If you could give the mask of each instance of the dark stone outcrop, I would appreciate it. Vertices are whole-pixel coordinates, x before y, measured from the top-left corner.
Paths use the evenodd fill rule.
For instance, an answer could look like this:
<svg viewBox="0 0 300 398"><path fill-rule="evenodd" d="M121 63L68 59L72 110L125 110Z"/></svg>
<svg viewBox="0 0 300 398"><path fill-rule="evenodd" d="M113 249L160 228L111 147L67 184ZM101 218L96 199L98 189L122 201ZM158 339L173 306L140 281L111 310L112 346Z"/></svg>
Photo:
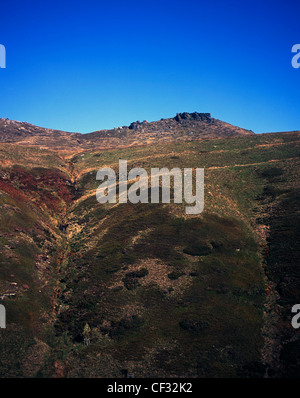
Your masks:
<svg viewBox="0 0 300 398"><path fill-rule="evenodd" d="M141 126L148 123L145 119L143 122L138 121L134 122L131 123L128 128L131 129L135 130L139 128Z"/></svg>
<svg viewBox="0 0 300 398"><path fill-rule="evenodd" d="M139 121L135 121L137 122L133 122L129 125L129 129L134 130L138 129L138 128L142 123Z"/></svg>
<svg viewBox="0 0 300 398"><path fill-rule="evenodd" d="M214 122L213 121L213 120L210 113L200 113L196 112L190 113L185 112L183 113L177 113L177 115L173 119L180 123L184 123L190 121L200 121L210 123Z"/></svg>

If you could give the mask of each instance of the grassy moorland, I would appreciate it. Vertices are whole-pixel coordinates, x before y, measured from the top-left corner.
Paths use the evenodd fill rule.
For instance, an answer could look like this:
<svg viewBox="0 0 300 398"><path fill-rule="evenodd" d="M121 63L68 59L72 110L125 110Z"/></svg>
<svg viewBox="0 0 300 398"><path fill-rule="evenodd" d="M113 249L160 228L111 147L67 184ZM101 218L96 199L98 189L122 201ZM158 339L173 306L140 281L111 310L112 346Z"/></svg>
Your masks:
<svg viewBox="0 0 300 398"><path fill-rule="evenodd" d="M7 377L122 377L128 372L138 377L188 376L195 377L249 377L300 376L300 342L296 330L291 327L291 306L299 302L300 282L297 260L299 243L299 132L253 135L224 139L165 143L118 149L86 151L68 154L42 149L2 144L0 148L0 296L7 309L7 329L0 329L0 376ZM205 210L199 216L186 216L183 204L99 204L96 200L96 172L101 167L111 167L117 171L119 158L128 159L128 168L142 167L149 171L153 167L205 168Z"/></svg>

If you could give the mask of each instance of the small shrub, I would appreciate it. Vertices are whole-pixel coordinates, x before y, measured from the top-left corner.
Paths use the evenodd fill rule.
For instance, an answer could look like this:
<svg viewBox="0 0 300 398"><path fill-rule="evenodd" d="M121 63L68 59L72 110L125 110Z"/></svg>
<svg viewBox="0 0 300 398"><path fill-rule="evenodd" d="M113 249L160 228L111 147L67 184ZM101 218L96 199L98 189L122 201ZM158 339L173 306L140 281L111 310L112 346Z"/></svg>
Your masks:
<svg viewBox="0 0 300 398"><path fill-rule="evenodd" d="M175 280L184 275L185 275L185 273L180 271L174 271L168 274L169 279L174 280Z"/></svg>

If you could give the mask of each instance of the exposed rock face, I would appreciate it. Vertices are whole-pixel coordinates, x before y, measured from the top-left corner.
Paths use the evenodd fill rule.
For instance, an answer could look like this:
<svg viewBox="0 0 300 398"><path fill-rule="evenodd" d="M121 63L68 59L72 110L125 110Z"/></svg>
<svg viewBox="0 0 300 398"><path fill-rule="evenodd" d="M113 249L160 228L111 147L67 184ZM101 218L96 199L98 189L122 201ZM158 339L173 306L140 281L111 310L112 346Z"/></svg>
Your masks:
<svg viewBox="0 0 300 398"><path fill-rule="evenodd" d="M133 130L137 130L140 126L142 126L148 122L145 120L142 122L138 121L134 122L131 123L128 128Z"/></svg>
<svg viewBox="0 0 300 398"><path fill-rule="evenodd" d="M196 112L190 113L185 112L183 113L177 113L173 120L175 120L180 123L183 123L187 121L194 121L192 120L199 121L203 121L209 123L213 123L214 119L211 118L211 114L209 113L200 113Z"/></svg>
<svg viewBox="0 0 300 398"><path fill-rule="evenodd" d="M197 121L196 122L214 123L215 119L212 118L210 113L202 113L194 112L192 113L185 112L181 113L177 113L175 117L170 119L160 119L161 122L165 122L167 121L174 120L179 123L182 124L186 124L189 122ZM145 126L148 122L145 120L142 122L138 121L134 122L131 123L128 128L131 130L137 130L140 128Z"/></svg>
<svg viewBox="0 0 300 398"><path fill-rule="evenodd" d="M138 129L138 128L142 123L138 121L134 122L132 122L129 126L128 128L132 130L134 130Z"/></svg>

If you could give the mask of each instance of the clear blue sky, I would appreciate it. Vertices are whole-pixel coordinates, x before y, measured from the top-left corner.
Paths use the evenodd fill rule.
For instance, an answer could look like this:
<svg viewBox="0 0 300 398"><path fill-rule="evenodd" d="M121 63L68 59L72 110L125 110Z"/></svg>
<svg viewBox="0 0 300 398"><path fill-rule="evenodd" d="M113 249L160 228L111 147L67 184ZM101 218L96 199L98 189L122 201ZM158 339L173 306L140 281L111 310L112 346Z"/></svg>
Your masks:
<svg viewBox="0 0 300 398"><path fill-rule="evenodd" d="M267 0L235 1L231 0L183 1L170 0L78 1L29 1L2 0L0 4L0 43L5 45L7 53L7 69L0 69L0 116L31 123L41 126L69 131L87 132L124 125L136 120L146 120L151 121L174 116L178 112L211 112L212 116L259 133L263 132L300 130L300 69L293 69L291 65L291 46L300 42L300 0Z"/></svg>

